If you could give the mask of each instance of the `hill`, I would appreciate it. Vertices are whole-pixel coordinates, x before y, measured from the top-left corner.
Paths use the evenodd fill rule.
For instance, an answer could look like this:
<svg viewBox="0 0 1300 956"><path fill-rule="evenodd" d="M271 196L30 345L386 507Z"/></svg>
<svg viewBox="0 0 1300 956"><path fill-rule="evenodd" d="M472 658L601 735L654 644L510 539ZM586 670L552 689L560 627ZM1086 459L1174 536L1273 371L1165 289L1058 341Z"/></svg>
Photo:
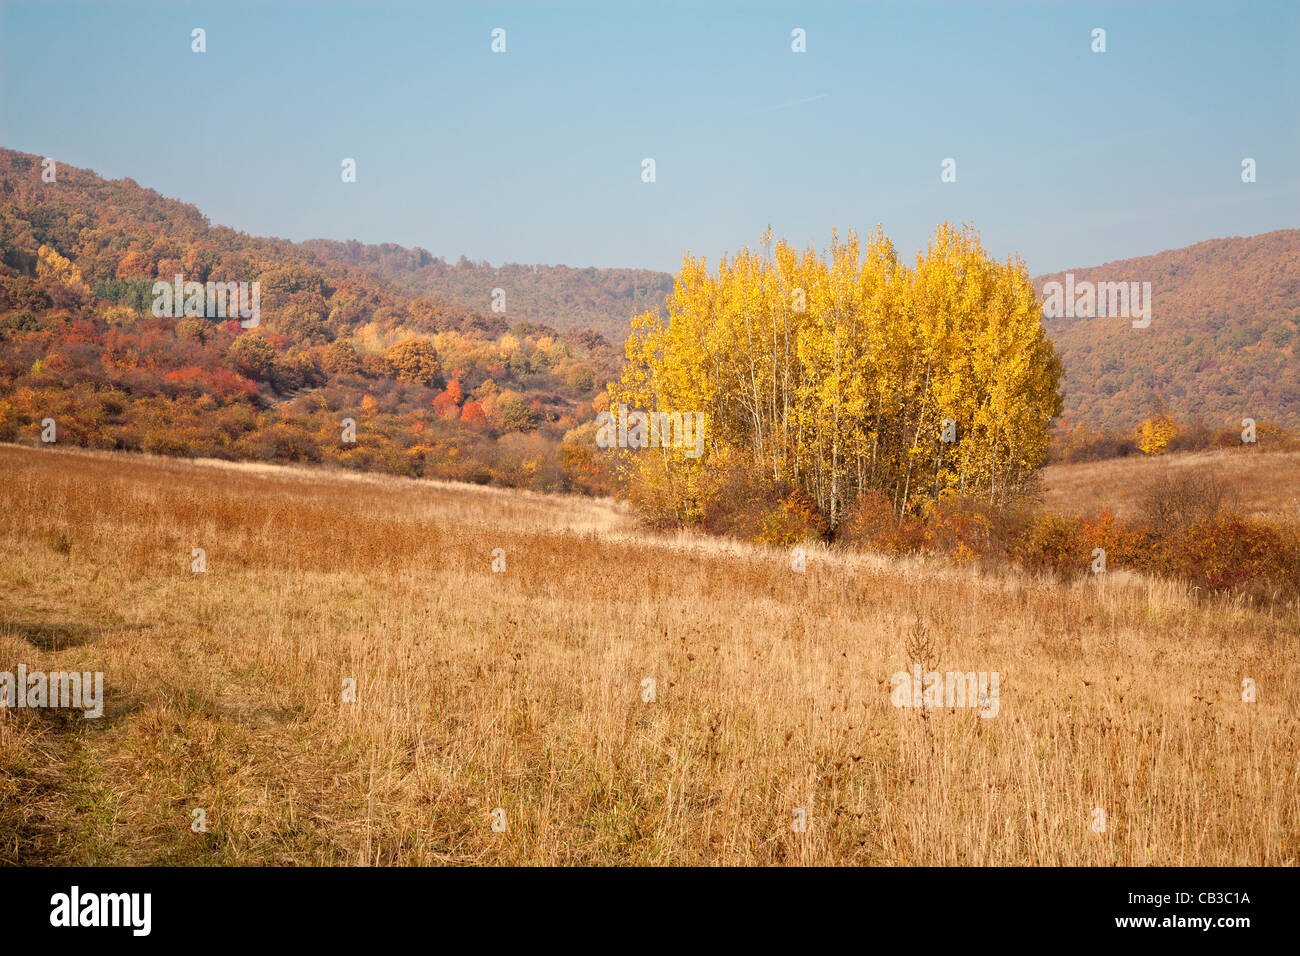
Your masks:
<svg viewBox="0 0 1300 956"><path fill-rule="evenodd" d="M1066 369L1065 421L1095 429L1128 431L1162 400L1179 421L1238 427L1243 416L1292 428L1300 425L1300 230L1284 230L1253 237L1217 239L1154 255L1069 270L1077 281L1151 282L1153 322L1140 330L1121 318L1050 318L1046 325ZM454 266L420 248L313 240L302 245L326 260L369 272L415 294L435 296L468 309L488 309L494 289L503 289L509 316L566 330L592 328L616 346L627 336L631 315L659 308L672 289L672 275L647 270L574 268L509 264L497 268L463 258ZM1048 281L1065 281L1063 272L1038 277L1034 283L1040 294Z"/></svg>
<svg viewBox="0 0 1300 956"><path fill-rule="evenodd" d="M1048 318L1045 323L1065 367L1065 420L1097 429L1130 429L1162 400L1179 421L1199 419L1210 427L1239 427L1243 416L1295 429L1300 422L1300 230L1282 230L1252 237L1215 239L1154 255L1069 270L1076 282L1149 282L1152 302L1150 327L1136 328L1125 318ZM1066 272L1039 276L1034 283L1040 293L1048 282L1064 282Z"/></svg>
<svg viewBox="0 0 1300 956"><path fill-rule="evenodd" d="M56 418L63 440L99 447L265 460L334 460L355 467L553 488L590 487L598 468L575 445L565 466L564 436L593 417L603 384L616 375L631 314L662 306L673 277L649 270L448 263L421 249L316 240L301 243L252 236L210 223L196 208L125 180L113 181L63 164L54 183L43 182L39 156L0 149L0 440L36 441L42 419ZM1242 417L1289 428L1300 427L1300 229L1216 241L1070 272L1076 282L1151 282L1151 326L1137 329L1125 318L1048 318L1045 322L1066 370L1064 433L1074 426L1128 432L1160 402L1183 424L1239 428ZM262 292L259 328L198 318L151 316L152 285L179 274L199 282L258 281ZM422 382L393 365L389 350L412 338L432 343L438 368ZM347 417L362 425L358 442L338 447L339 422ZM491 311L494 289L505 292L505 314ZM1035 279L1037 290L1066 276L1059 273Z"/></svg>
<svg viewBox="0 0 1300 956"><path fill-rule="evenodd" d="M283 461L329 461L353 468L559 490L590 489L597 471L583 452L561 453L565 434L595 415L592 404L618 364L618 352L592 331L565 333L420 294L286 240L254 237L211 223L193 207L124 180L108 182L91 171L60 164L54 181L45 181L39 156L0 149L0 441L49 441L178 455ZM227 310L215 284L246 283L248 315ZM178 276L193 284L159 310L155 283L170 287Z"/></svg>
<svg viewBox="0 0 1300 956"><path fill-rule="evenodd" d="M631 316L660 308L673 286L673 277L667 273L635 269L572 268L561 265L525 265L510 263L495 268L486 262L474 263L463 256L453 265L421 248L410 249L394 244L371 245L317 239L301 244L325 260L368 271L418 295L432 295L468 309L490 309L494 289L504 291L506 314L512 319L544 324L566 331L590 329L619 346L630 331Z"/></svg>
<svg viewBox="0 0 1300 956"><path fill-rule="evenodd" d="M1300 425L1300 230L1284 230L1253 237L1217 239L1154 255L1069 270L1078 281L1151 282L1153 321L1149 327L1135 330L1128 320L1100 318L1047 319L1048 330L1066 369L1065 421L1100 430L1129 430L1162 400L1179 421L1238 427L1242 416L1293 428ZM302 244L323 258L372 273L414 293L433 295L467 308L487 309L494 289L505 290L509 315L561 329L590 328L617 345L627 336L631 315L661 307L672 286L672 275L647 270L574 268L509 264L497 267L462 259L453 266L421 249L313 240ZM1063 272L1038 277L1034 283L1040 294L1048 281L1065 281Z"/></svg>

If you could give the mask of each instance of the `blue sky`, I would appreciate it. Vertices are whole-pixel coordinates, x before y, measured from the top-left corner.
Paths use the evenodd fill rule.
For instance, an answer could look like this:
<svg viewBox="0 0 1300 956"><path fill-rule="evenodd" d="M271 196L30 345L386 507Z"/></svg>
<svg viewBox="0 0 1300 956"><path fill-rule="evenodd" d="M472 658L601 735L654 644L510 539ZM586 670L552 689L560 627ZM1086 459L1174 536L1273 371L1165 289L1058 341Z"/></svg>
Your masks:
<svg viewBox="0 0 1300 956"><path fill-rule="evenodd" d="M0 7L0 144L125 178L194 204L213 221L257 235L397 242L456 259L675 269L685 251L714 257L757 241L766 224L798 245L827 243L831 229L869 231L878 221L909 258L941 220L973 223L995 255L1020 252L1034 274L1160 251L1209 238L1300 227L1300 3L719 4L221 3L2 3ZM1259 164L1256 184L1241 183L1241 160L1249 155ZM342 158L357 159L358 182L340 182ZM207 30L207 53L190 52L193 27ZM507 53L489 50L494 27L507 29ZM790 52L793 28L807 30L807 53ZM957 183L940 183L941 161L957 161ZM1106 29L1107 53L1089 50L1094 27ZM641 182L642 158L655 158L657 182Z"/></svg>

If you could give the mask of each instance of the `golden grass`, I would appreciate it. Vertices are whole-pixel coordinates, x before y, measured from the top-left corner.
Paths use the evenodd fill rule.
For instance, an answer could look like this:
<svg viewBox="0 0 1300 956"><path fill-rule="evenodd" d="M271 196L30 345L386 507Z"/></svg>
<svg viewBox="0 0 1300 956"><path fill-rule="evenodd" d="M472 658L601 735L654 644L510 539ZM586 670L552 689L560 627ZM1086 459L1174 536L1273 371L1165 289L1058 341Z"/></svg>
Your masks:
<svg viewBox="0 0 1300 956"><path fill-rule="evenodd" d="M1297 613L1191 600L1182 586L1113 574L1067 586L1023 576L813 548L800 575L783 552L726 542L639 533L615 503L369 476L0 446L0 668L103 670L106 716L96 721L58 711L0 710L0 861L15 863L573 864L1294 864L1300 855ZM890 704L890 674L910 668L908 636L928 624L933 669L1000 672L999 716L981 720L973 709L900 710ZM193 547L207 549L207 573L189 571ZM191 833L191 809L206 809L208 832ZM1241 702L1242 678L1257 681L1259 701ZM492 549L506 549L506 572L491 572ZM342 701L343 679L356 679L357 702ZM1106 810L1107 831L1092 832L1093 808ZM642 702L644 678L657 681L657 701ZM794 809L806 810L807 832L791 829ZM506 831L493 831L493 809L505 811Z"/></svg>
<svg viewBox="0 0 1300 956"><path fill-rule="evenodd" d="M1253 517L1292 522L1300 521L1300 452L1266 451L1244 449L1182 453L1152 457L1140 456L1092 462L1050 465L1042 470L1042 501L1044 508L1061 513L1083 515L1109 507L1119 519L1138 518L1143 487L1160 474L1203 470L1220 476L1232 489L1234 510Z"/></svg>

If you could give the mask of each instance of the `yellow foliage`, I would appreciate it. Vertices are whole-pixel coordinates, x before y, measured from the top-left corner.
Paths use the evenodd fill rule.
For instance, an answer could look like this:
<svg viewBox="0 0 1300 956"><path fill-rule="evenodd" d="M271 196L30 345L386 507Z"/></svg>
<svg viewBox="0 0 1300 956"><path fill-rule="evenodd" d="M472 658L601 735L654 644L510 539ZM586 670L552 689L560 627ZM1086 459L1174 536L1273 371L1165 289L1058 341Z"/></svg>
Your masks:
<svg viewBox="0 0 1300 956"><path fill-rule="evenodd" d="M1139 448L1145 455L1157 455L1165 453L1177 432L1177 426L1171 417L1164 413L1158 413L1141 422L1136 431L1135 438Z"/></svg>
<svg viewBox="0 0 1300 956"><path fill-rule="evenodd" d="M54 279L76 287L84 291L89 291L77 267L68 259L57 252L53 247L43 244L38 248L37 277Z"/></svg>
<svg viewBox="0 0 1300 956"><path fill-rule="evenodd" d="M135 321L139 318L139 314L134 308L124 305L113 305L105 309L103 316L106 323L110 325L124 325Z"/></svg>
<svg viewBox="0 0 1300 956"><path fill-rule="evenodd" d="M997 502L1023 492L1046 453L1050 420L1061 412L1060 365L1042 325L1041 307L1023 262L991 260L972 231L943 224L910 269L878 228L863 247L854 233L842 242L835 234L825 257L810 248L798 253L781 240L767 257L744 249L709 273L705 259L685 258L668 301L668 320L650 312L634 319L621 380L610 388L610 406L673 412L703 411L709 424L705 457L723 448L744 449L772 480L801 487L834 528L850 502L869 489L880 490L905 513L949 490ZM677 449L655 449L661 467L685 475L701 465ZM690 487L662 476L660 486Z"/></svg>
<svg viewBox="0 0 1300 956"><path fill-rule="evenodd" d="M504 358L508 358L515 354L519 349L521 343L519 338L512 334L506 333L498 341L498 348L500 356Z"/></svg>

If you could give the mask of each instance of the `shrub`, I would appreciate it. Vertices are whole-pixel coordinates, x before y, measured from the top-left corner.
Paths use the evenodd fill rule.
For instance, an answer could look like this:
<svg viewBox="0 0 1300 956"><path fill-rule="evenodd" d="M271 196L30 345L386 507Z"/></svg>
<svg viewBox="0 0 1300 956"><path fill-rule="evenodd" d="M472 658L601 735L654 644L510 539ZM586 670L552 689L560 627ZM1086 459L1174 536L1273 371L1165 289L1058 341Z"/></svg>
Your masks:
<svg viewBox="0 0 1300 956"><path fill-rule="evenodd" d="M143 450L152 454L176 457L185 457L191 454L190 445L182 438L178 437L167 431L148 432L143 439Z"/></svg>
<svg viewBox="0 0 1300 956"><path fill-rule="evenodd" d="M1218 474L1206 470L1175 472L1166 470L1149 482L1143 490L1139 504L1140 512L1147 526L1157 535L1166 535L1195 524L1209 521L1218 515L1230 497L1230 487Z"/></svg>
<svg viewBox="0 0 1300 956"><path fill-rule="evenodd" d="M1271 525L1220 511L1232 491L1213 473L1200 472L1178 475L1165 474L1151 484L1144 499L1147 523L1131 524L1119 521L1109 510L1082 518L1031 510L1021 505L995 506L954 496L927 503L921 520L898 516L888 498L877 492L861 496L835 536L849 545L897 554L927 550L965 561L987 558L1008 560L1028 570L1071 579L1090 571L1097 548L1105 551L1106 570L1128 569L1178 578L1209 592L1239 592L1255 598L1300 595L1300 527Z"/></svg>
<svg viewBox="0 0 1300 956"><path fill-rule="evenodd" d="M1185 528L1161 542L1154 569L1182 578L1212 593L1235 590L1257 596L1273 590L1296 595L1300 590L1300 545L1294 536L1259 521L1254 521L1234 515L1220 515Z"/></svg>
<svg viewBox="0 0 1300 956"><path fill-rule="evenodd" d="M728 448L708 458L702 465L678 474L675 493L686 502L687 522L709 532L785 547L800 541L823 536L825 529L814 503L793 485L774 479L748 455Z"/></svg>
<svg viewBox="0 0 1300 956"><path fill-rule="evenodd" d="M1094 549L1100 548L1105 551L1107 570L1123 568L1135 570L1149 569L1153 551L1157 543L1153 534L1147 529L1122 523L1107 509L1096 515L1081 519L1078 526L1078 539L1090 563Z"/></svg>
<svg viewBox="0 0 1300 956"><path fill-rule="evenodd" d="M750 537L758 542L781 547L787 547L808 539L820 537L824 534L824 527L814 501L800 489L791 487L779 501L768 507L758 516L757 529Z"/></svg>
<svg viewBox="0 0 1300 956"><path fill-rule="evenodd" d="M988 555L999 549L1000 542L996 542L994 525L997 509L961 496L949 496L926 503L922 513L925 526L926 547L965 561Z"/></svg>
<svg viewBox="0 0 1300 956"><path fill-rule="evenodd" d="M1012 555L1015 561L1030 571L1044 571L1057 574L1068 579L1081 573L1089 567L1093 545L1085 541L1081 533L1081 520L1049 512L1036 514L1026 529L1026 534L1013 546Z"/></svg>
<svg viewBox="0 0 1300 956"><path fill-rule="evenodd" d="M894 554L912 553L921 549L925 544L925 529L921 521L911 516L899 516L888 498L880 491L870 491L861 495L850 508L847 517L836 531L836 539L851 545Z"/></svg>

